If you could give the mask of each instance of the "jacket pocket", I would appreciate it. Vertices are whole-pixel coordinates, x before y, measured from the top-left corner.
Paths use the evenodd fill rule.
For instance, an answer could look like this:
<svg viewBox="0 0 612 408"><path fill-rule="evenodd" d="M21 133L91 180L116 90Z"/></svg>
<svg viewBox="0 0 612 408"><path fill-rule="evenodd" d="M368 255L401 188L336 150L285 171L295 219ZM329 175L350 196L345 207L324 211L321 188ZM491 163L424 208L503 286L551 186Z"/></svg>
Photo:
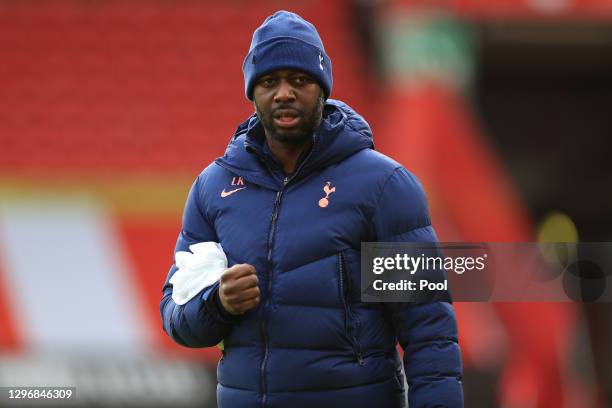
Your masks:
<svg viewBox="0 0 612 408"><path fill-rule="evenodd" d="M360 366L364 366L365 364L360 344L358 340L358 336L361 328L361 324L358 317L353 311L351 305L350 296L352 288L350 276L344 252L340 252L338 255L338 269L339 293L344 312L344 328L345 334L351 344L355 357Z"/></svg>

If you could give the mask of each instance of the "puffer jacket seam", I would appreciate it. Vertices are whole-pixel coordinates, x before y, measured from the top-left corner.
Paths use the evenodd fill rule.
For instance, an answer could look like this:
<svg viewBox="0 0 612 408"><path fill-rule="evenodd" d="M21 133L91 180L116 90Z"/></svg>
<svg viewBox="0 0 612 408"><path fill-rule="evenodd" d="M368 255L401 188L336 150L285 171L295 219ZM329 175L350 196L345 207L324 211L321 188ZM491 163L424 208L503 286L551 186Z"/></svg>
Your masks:
<svg viewBox="0 0 612 408"><path fill-rule="evenodd" d="M453 338L433 337L432 338L419 340L420 341L412 342L410 343L412 348L417 347L421 345L444 344L452 344L454 343L458 345L458 339Z"/></svg>
<svg viewBox="0 0 612 408"><path fill-rule="evenodd" d="M376 213L384 194L383 193L387 185L393 177L397 174L398 170L402 168L401 166L396 166L390 173L382 185L378 194L378 197L371 209L372 213L370 219L374 219ZM373 236L372 241L380 241L376 235L377 235L373 225L372 226L372 230Z"/></svg>
<svg viewBox="0 0 612 408"><path fill-rule="evenodd" d="M292 303L276 302L277 305L281 305L285 306L294 307L316 308L327 309L339 309L343 307L341 306L332 306L312 305L302 304Z"/></svg>
<svg viewBox="0 0 612 408"><path fill-rule="evenodd" d="M300 265L290 269L286 269L284 270L277 269L277 274L281 274L290 273L298 269L304 269L309 266L309 265L327 258L334 258L338 256L338 252L337 250L335 251L330 253L330 254L320 257L308 262L300 263Z"/></svg>
<svg viewBox="0 0 612 408"><path fill-rule="evenodd" d="M250 389L246 388L238 387L225 384L221 383L223 382L218 382L218 384L226 388L229 388L243 391L247 391L255 393L259 393L259 391L257 390Z"/></svg>
<svg viewBox="0 0 612 408"><path fill-rule="evenodd" d="M390 381L395 381L395 372L392 376L387 378L379 381L369 382L360 384L341 387L329 388L303 389L305 390L285 390L281 392L274 392L270 394L294 393L321 392L331 392L346 389L356 388L363 387L372 386L384 383Z"/></svg>
<svg viewBox="0 0 612 408"><path fill-rule="evenodd" d="M396 238L405 234L432 227L431 223L428 222L426 225L419 226L412 228L409 229L397 234L392 235L387 237L383 240L377 241L380 242L386 242L386 241L390 242L394 242Z"/></svg>

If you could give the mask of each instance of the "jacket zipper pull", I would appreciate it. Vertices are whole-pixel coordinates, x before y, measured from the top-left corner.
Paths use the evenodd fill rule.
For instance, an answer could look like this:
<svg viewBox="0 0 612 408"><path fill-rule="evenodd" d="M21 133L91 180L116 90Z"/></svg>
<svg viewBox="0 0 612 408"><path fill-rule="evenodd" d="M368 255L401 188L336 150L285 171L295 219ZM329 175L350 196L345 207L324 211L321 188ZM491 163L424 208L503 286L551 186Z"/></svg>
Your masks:
<svg viewBox="0 0 612 408"><path fill-rule="evenodd" d="M364 366L365 364L362 353L361 352L357 352L356 354L357 360L360 366Z"/></svg>

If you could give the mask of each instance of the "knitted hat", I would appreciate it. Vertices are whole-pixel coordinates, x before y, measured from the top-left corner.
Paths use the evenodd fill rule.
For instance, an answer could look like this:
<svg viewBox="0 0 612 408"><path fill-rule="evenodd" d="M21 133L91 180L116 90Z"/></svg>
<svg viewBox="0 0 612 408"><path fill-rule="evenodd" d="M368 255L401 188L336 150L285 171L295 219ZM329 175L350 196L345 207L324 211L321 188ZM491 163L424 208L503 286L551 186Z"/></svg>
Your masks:
<svg viewBox="0 0 612 408"><path fill-rule="evenodd" d="M325 52L321 39L316 29L313 25L296 14L285 11L279 11L265 19L261 26L255 30L249 51L243 63L243 71L245 83L245 92L248 99L253 101L253 90L256 79L270 72L281 69L295 69L300 70L308 74L318 81L325 95L325 99L329 97L333 82L331 61Z"/></svg>

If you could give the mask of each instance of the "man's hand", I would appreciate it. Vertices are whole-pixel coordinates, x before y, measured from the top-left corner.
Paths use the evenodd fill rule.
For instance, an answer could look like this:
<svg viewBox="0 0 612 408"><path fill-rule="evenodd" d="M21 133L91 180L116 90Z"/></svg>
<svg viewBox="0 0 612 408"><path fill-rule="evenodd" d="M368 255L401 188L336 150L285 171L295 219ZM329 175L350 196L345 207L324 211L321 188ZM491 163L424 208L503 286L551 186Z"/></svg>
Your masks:
<svg viewBox="0 0 612 408"><path fill-rule="evenodd" d="M251 265L247 264L237 264L225 270L220 277L219 296L223 308L229 313L235 315L240 315L257 306L260 300L259 296L260 294L256 272L255 268Z"/></svg>

